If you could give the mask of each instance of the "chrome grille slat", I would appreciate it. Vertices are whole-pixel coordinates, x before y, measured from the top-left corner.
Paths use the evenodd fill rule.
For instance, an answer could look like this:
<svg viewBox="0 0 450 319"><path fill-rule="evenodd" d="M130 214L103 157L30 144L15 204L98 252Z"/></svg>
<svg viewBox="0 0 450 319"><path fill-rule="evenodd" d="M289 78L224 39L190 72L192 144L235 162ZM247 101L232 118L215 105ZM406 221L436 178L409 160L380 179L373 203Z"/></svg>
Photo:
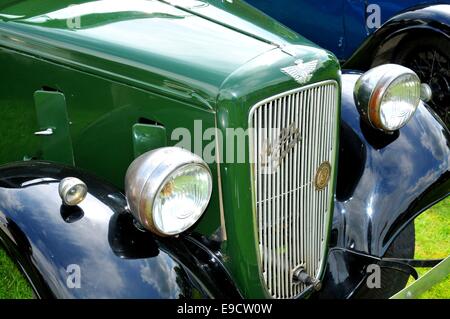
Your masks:
<svg viewBox="0 0 450 319"><path fill-rule="evenodd" d="M325 248L325 241L329 229L330 211L332 196L330 184L323 190L319 191L315 188L314 178L317 170L321 163L328 161L334 171L334 164L337 111L337 84L332 80L293 91L267 100L255 106L250 113L249 123L254 129L250 139L250 146L253 164L254 192L259 244L260 266L268 294L275 298L294 298L307 289L305 285L293 282L293 270L300 266L305 267L309 275L319 279L323 267ZM296 144L284 144L279 142L283 135L292 138L292 133L286 133L286 129L293 125L299 130L301 141ZM276 154L288 150L277 168L267 154L267 149L274 149L275 144L279 146Z"/></svg>

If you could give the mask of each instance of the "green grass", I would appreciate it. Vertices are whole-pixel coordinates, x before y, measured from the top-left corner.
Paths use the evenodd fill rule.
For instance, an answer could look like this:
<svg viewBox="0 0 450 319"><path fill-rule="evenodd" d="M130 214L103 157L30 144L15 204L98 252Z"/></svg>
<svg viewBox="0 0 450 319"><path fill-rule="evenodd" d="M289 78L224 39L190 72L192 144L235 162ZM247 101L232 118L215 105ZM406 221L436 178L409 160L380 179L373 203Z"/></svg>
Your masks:
<svg viewBox="0 0 450 319"><path fill-rule="evenodd" d="M420 259L436 259L445 258L450 255L450 197L439 203L418 217L415 222L416 232L416 245L415 258ZM450 299L450 274L443 282L435 286L420 297L422 299ZM423 269L418 269L419 276L425 274L429 269ZM415 280L410 279L410 283Z"/></svg>
<svg viewBox="0 0 450 319"><path fill-rule="evenodd" d="M421 259L425 259L444 258L450 255L450 197L439 203L417 218L415 222L416 228L416 258ZM14 299L12 298L23 299L32 298L33 295L31 289L18 270L14 263L9 260L4 251L0 247L0 299ZM450 275L446 280L433 288L421 296L421 298L430 299L450 299ZM428 269L419 269L419 274L425 273Z"/></svg>
<svg viewBox="0 0 450 319"><path fill-rule="evenodd" d="M33 298L33 294L31 288L21 274L14 263L7 257L5 252L0 247L0 299L28 299Z"/></svg>

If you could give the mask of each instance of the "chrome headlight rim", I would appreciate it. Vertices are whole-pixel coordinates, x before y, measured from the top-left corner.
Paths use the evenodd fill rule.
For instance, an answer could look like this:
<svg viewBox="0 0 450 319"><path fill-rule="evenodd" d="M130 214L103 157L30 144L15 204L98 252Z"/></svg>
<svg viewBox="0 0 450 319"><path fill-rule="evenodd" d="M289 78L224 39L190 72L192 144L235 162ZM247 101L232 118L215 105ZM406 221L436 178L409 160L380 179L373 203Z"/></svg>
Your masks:
<svg viewBox="0 0 450 319"><path fill-rule="evenodd" d="M406 67L396 64L383 64L372 69L361 75L357 81L355 86L354 95L355 101L358 108L364 119L374 128L385 132L391 133L400 129L407 124L415 112L420 102L420 87L421 81L417 74L412 70ZM418 84L419 92L417 100L408 119L404 121L401 125L393 129L385 125L381 118L381 110L384 97L393 84L404 77L410 77Z"/></svg>
<svg viewBox="0 0 450 319"><path fill-rule="evenodd" d="M181 148L175 147L164 147L147 152L140 156L132 163L128 169L125 181L125 191L129 210L144 228L162 237L175 236L182 233L193 226L203 215L209 204L212 195L213 181L212 175L209 166L199 156ZM201 212L195 222L189 226L176 232L167 232L163 229L159 228L155 222L154 209L155 201L157 197L173 176L186 167L197 167L204 170L208 177L208 187L206 200L200 208ZM171 155L169 158L165 156Z"/></svg>

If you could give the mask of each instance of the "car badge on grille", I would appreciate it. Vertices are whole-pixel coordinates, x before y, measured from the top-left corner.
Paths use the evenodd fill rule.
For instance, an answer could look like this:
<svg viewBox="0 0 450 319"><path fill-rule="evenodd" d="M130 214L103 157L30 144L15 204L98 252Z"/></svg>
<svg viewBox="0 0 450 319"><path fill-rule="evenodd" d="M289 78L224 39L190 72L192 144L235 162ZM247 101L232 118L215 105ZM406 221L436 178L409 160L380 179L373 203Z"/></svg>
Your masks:
<svg viewBox="0 0 450 319"><path fill-rule="evenodd" d="M312 78L313 72L317 67L318 63L318 60L314 60L304 63L302 59L295 61L296 65L287 67L281 69L282 72L290 76L296 81L301 84L303 84L308 81Z"/></svg>
<svg viewBox="0 0 450 319"><path fill-rule="evenodd" d="M331 167L330 163L326 161L321 164L318 169L316 173L314 182L317 190L322 190L328 185L331 175Z"/></svg>
<svg viewBox="0 0 450 319"><path fill-rule="evenodd" d="M293 150L297 143L298 143L302 140L300 132L294 121L286 128L282 129L277 137L274 141L264 141L262 149L260 156L262 168L264 169L266 173L274 173L281 164L284 158Z"/></svg>

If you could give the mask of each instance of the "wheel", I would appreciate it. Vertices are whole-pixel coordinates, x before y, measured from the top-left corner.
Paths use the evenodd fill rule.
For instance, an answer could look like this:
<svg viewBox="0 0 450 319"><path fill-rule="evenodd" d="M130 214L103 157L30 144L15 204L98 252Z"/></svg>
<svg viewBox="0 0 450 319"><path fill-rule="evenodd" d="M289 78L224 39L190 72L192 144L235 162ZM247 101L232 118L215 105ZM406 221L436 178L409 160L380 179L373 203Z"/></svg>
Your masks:
<svg viewBox="0 0 450 319"><path fill-rule="evenodd" d="M385 268L381 268L381 288L369 288L363 283L354 297L362 299L387 299L405 287L409 279L409 275L400 271ZM391 245L385 255L385 257L396 258L404 258L411 259L414 257L415 241L415 230L414 223L411 223L404 229Z"/></svg>
<svg viewBox="0 0 450 319"><path fill-rule="evenodd" d="M450 127L450 39L440 35L434 34L408 36L401 41L394 56L394 63L403 65L415 71L418 75L423 83L429 84L432 90L433 95L432 100L428 103L441 118L448 127Z"/></svg>

